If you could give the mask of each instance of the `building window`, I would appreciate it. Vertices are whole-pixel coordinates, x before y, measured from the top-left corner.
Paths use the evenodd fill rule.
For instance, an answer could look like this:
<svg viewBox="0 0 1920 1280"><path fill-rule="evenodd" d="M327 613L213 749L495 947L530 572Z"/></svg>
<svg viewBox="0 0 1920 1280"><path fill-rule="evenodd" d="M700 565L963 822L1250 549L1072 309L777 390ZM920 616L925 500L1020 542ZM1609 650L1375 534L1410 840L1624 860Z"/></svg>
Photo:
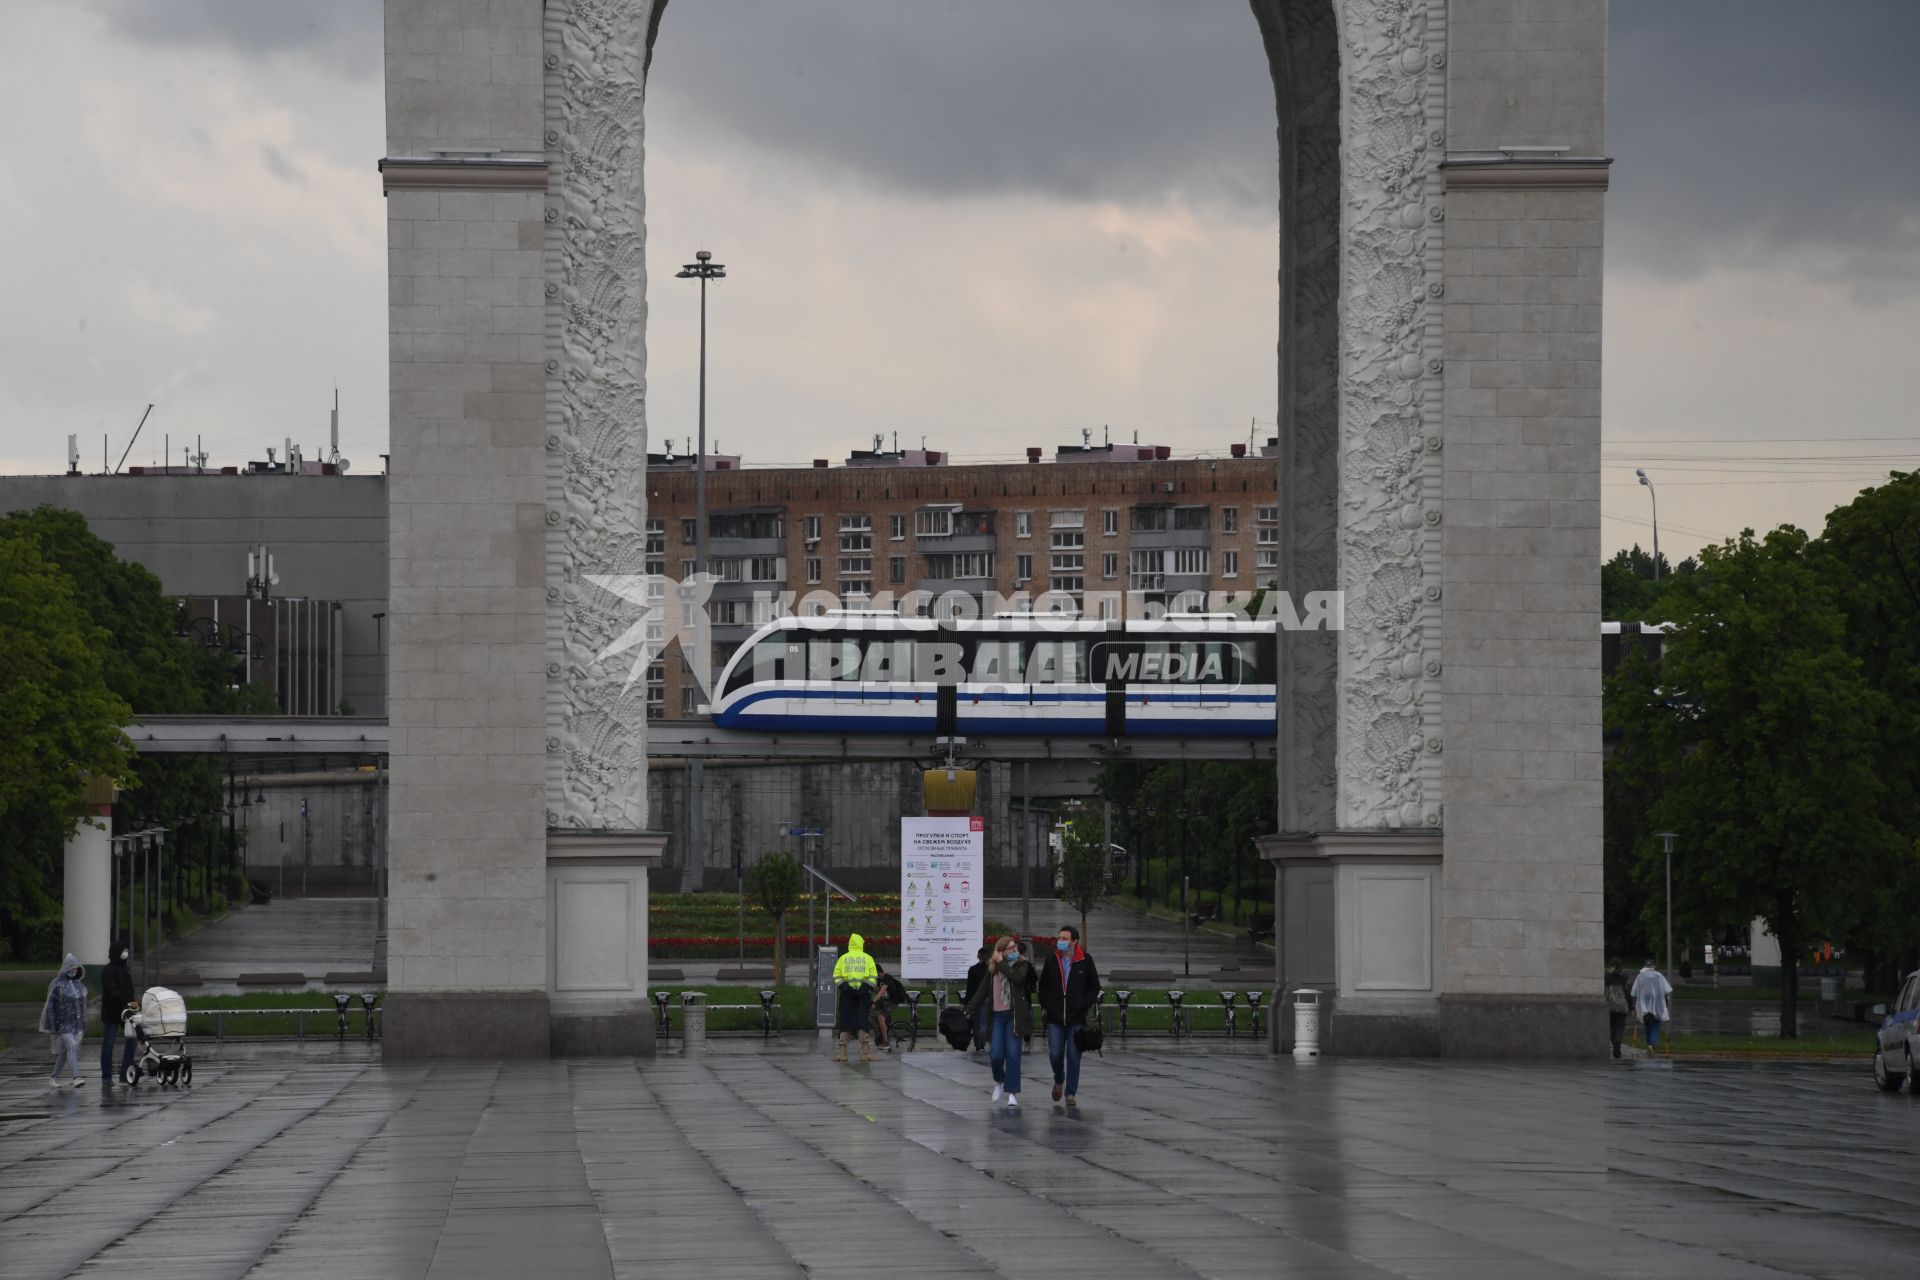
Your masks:
<svg viewBox="0 0 1920 1280"><path fill-rule="evenodd" d="M646 677L650 684L659 684L664 682L666 670L665 663L660 660L649 664Z"/></svg>
<svg viewBox="0 0 1920 1280"><path fill-rule="evenodd" d="M1050 570L1054 573L1082 573L1084 566L1084 555L1074 551L1073 553L1056 553L1050 556Z"/></svg>
<svg viewBox="0 0 1920 1280"><path fill-rule="evenodd" d="M822 580L822 561L818 558L807 558L806 563L806 580L809 585L819 585Z"/></svg>
<svg viewBox="0 0 1920 1280"><path fill-rule="evenodd" d="M683 715L691 716L697 713L698 699L698 691L697 686L690 685L682 689L682 711Z"/></svg>
<svg viewBox="0 0 1920 1280"><path fill-rule="evenodd" d="M783 518L778 513L751 512L709 516L709 536L714 539L735 538L773 539L785 537Z"/></svg>
<svg viewBox="0 0 1920 1280"><path fill-rule="evenodd" d="M1054 576L1051 580L1051 591L1076 597L1080 596L1084 589L1084 578L1080 576Z"/></svg>
<svg viewBox="0 0 1920 1280"><path fill-rule="evenodd" d="M1256 544L1262 546L1278 546L1278 537L1279 531L1277 527L1261 526L1256 529Z"/></svg>
<svg viewBox="0 0 1920 1280"><path fill-rule="evenodd" d="M918 537L927 538L944 538L952 535L955 512L954 508L933 508L920 510L915 513L915 532Z"/></svg>
<svg viewBox="0 0 1920 1280"><path fill-rule="evenodd" d="M1016 537L1025 538L1031 536L1032 522L1032 512L1023 511L1016 513Z"/></svg>
<svg viewBox="0 0 1920 1280"><path fill-rule="evenodd" d="M1107 593L1102 595L1099 601L1099 611L1098 616L1100 620L1114 620L1117 616L1118 602L1113 593Z"/></svg>
<svg viewBox="0 0 1920 1280"><path fill-rule="evenodd" d="M1131 551L1129 557L1129 589L1139 591L1164 591L1165 551L1156 549Z"/></svg>
<svg viewBox="0 0 1920 1280"><path fill-rule="evenodd" d="M1256 521L1260 524L1278 524L1278 505L1260 506L1256 508Z"/></svg>
<svg viewBox="0 0 1920 1280"><path fill-rule="evenodd" d="M1102 557L1102 577L1108 580L1115 579L1118 575L1118 555L1114 553L1105 553Z"/></svg>
<svg viewBox="0 0 1920 1280"><path fill-rule="evenodd" d="M1023 584L1032 578L1032 557L1029 553L1016 556L1015 585Z"/></svg>
<svg viewBox="0 0 1920 1280"><path fill-rule="evenodd" d="M648 559L646 563L645 572L649 575L660 577L666 575L666 561L662 559Z"/></svg>
<svg viewBox="0 0 1920 1280"><path fill-rule="evenodd" d="M1260 572L1278 571L1278 553L1277 549L1261 549L1256 552L1256 569Z"/></svg>
<svg viewBox="0 0 1920 1280"><path fill-rule="evenodd" d="M1055 531L1051 534L1051 549L1056 551L1069 550L1078 550L1084 546L1084 534L1077 530Z"/></svg>
<svg viewBox="0 0 1920 1280"><path fill-rule="evenodd" d="M681 564L681 575L683 580L692 579L698 571L698 562L694 559L682 559Z"/></svg>
<svg viewBox="0 0 1920 1280"><path fill-rule="evenodd" d="M992 579L995 574L995 554L988 552L975 553L941 553L927 556L927 574L928 578L949 580ZM1021 557L1023 561L1030 562L1030 557Z"/></svg>
<svg viewBox="0 0 1920 1280"><path fill-rule="evenodd" d="M1186 531L1207 531L1210 526L1210 509L1200 506L1174 507L1172 514L1172 526L1175 530Z"/></svg>
<svg viewBox="0 0 1920 1280"><path fill-rule="evenodd" d="M1234 507L1226 507L1221 509L1221 531L1226 534L1237 533L1239 525L1238 518L1238 509Z"/></svg>
<svg viewBox="0 0 1920 1280"><path fill-rule="evenodd" d="M1238 550L1227 549L1223 551L1222 568L1222 577L1227 578L1236 578L1238 574Z"/></svg>
<svg viewBox="0 0 1920 1280"><path fill-rule="evenodd" d="M895 514L890 517L890 534L891 540L898 541L903 540L906 536L906 517L902 514Z"/></svg>
<svg viewBox="0 0 1920 1280"><path fill-rule="evenodd" d="M664 519L649 519L646 524L646 554L652 556L661 556L665 554L666 531Z"/></svg>
<svg viewBox="0 0 1920 1280"><path fill-rule="evenodd" d="M1103 527L1105 536L1116 536L1119 531L1119 509L1105 509L1103 513Z"/></svg>
<svg viewBox="0 0 1920 1280"><path fill-rule="evenodd" d="M692 518L682 518L681 523L681 543L688 546L695 545L697 541L697 520Z"/></svg>
<svg viewBox="0 0 1920 1280"><path fill-rule="evenodd" d="M753 557L750 562L748 580L755 582L780 582L785 580L785 564L784 557Z"/></svg>
<svg viewBox="0 0 1920 1280"><path fill-rule="evenodd" d="M843 554L870 551L872 543L871 529L872 523L870 515L841 515L839 522L839 549Z"/></svg>
<svg viewBox="0 0 1920 1280"><path fill-rule="evenodd" d="M1165 532L1169 527L1170 508L1165 506L1134 506L1131 511L1131 531L1136 532Z"/></svg>
<svg viewBox="0 0 1920 1280"><path fill-rule="evenodd" d="M1084 529L1085 517L1085 510L1073 510L1069 511L1051 511L1050 527L1056 530L1064 529L1079 530Z"/></svg>
<svg viewBox="0 0 1920 1280"><path fill-rule="evenodd" d="M822 534L822 516L817 515L809 515L804 518L804 535L808 544L816 544L820 542Z"/></svg>
<svg viewBox="0 0 1920 1280"><path fill-rule="evenodd" d="M853 557L842 557L839 562L839 572L842 577L870 577L872 572L872 558L868 556L855 556Z"/></svg>
<svg viewBox="0 0 1920 1280"><path fill-rule="evenodd" d="M907 561L905 556L892 556L889 561L889 579L891 584L904 584L906 580L906 571Z"/></svg>
<svg viewBox="0 0 1920 1280"><path fill-rule="evenodd" d="M748 600L723 600L711 602L711 624L718 626L733 626L746 625Z"/></svg>
<svg viewBox="0 0 1920 1280"><path fill-rule="evenodd" d="M1172 573L1184 575L1203 575L1209 572L1210 554L1208 548L1180 548L1173 551Z"/></svg>

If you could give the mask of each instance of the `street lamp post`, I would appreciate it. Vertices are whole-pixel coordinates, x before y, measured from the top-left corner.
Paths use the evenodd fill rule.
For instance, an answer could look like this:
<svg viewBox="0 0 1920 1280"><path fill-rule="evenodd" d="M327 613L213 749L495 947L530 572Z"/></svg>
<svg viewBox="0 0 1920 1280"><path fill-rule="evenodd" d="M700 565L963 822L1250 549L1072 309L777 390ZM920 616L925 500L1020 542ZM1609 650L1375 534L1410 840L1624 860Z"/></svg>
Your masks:
<svg viewBox="0 0 1920 1280"><path fill-rule="evenodd" d="M1660 576L1660 558L1658 538L1657 496L1653 485L1644 469L1636 469L1636 474L1641 485L1648 488L1652 510L1653 574L1654 583L1658 583Z"/></svg>
<svg viewBox="0 0 1920 1280"><path fill-rule="evenodd" d="M1670 831L1657 833L1662 842L1665 860L1665 967L1669 972L1673 972L1672 882L1671 869L1671 859L1677 833Z"/></svg>
<svg viewBox="0 0 1920 1280"><path fill-rule="evenodd" d="M726 277L724 266L712 261L712 253L704 249L697 251L694 263L685 264L675 278L700 280L700 322L698 400L698 435L696 459L696 573L709 573L708 547L706 439L707 287L709 281ZM706 848L704 825L704 795L702 762L696 758L689 766L690 816L690 865L686 879L690 890L698 892L703 886ZM704 618L695 630L695 642L704 649L711 644Z"/></svg>

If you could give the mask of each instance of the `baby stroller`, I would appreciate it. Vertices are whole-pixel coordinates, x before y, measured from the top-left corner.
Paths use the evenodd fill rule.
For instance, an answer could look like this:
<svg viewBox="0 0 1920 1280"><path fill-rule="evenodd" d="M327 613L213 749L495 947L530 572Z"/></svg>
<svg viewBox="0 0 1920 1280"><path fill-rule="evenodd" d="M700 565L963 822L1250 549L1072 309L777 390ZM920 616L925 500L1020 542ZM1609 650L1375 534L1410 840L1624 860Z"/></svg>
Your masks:
<svg viewBox="0 0 1920 1280"><path fill-rule="evenodd" d="M163 1086L190 1085L192 1077L192 1058L185 1055L187 1012L183 997L169 989L154 986L143 994L138 1012L130 1009L123 1017L123 1033L138 1046L136 1060L125 1068L124 1083L135 1087L143 1075L154 1076Z"/></svg>

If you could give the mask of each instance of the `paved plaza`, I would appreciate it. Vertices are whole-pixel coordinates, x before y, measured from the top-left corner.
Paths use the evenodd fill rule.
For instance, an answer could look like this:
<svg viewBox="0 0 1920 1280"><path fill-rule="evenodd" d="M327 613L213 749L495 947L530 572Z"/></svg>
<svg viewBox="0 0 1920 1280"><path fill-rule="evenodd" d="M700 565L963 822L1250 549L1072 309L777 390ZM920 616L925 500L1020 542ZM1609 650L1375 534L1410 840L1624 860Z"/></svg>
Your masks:
<svg viewBox="0 0 1920 1280"><path fill-rule="evenodd" d="M650 1061L382 1063L365 1045L204 1045L191 1091L48 1091L41 1057L16 1048L0 1060L0 1269L12 1280L124 1273L195 1277L845 1276L1643 1277L1882 1276L1898 1273L1920 1226L1920 1103L1875 1093L1863 1068L1673 1064L1516 1065L1275 1059L1255 1050L1139 1042L1090 1063L1077 1112L1050 1105L1044 1059L1031 1056L1021 1111L990 1109L983 1062L942 1048L841 1067L812 1036L779 1043L727 1042Z"/></svg>

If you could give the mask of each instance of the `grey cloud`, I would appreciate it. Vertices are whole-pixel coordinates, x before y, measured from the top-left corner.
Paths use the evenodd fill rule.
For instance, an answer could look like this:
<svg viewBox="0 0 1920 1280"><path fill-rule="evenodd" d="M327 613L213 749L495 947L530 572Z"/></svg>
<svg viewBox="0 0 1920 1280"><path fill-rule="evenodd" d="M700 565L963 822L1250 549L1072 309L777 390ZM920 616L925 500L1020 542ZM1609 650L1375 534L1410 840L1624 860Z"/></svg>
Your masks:
<svg viewBox="0 0 1920 1280"><path fill-rule="evenodd" d="M260 149L262 164L268 171L284 181L297 186L305 186L307 181L305 174L276 147L270 144L263 144Z"/></svg>
<svg viewBox="0 0 1920 1280"><path fill-rule="evenodd" d="M1849 283L1869 301L1920 278L1920 224L1912 215L1920 194L1920 95L1912 88L1911 52L1920 42L1920 7L1909 0L1829 0L1817 6L1794 0L1613 0L1610 35L1610 148L1617 158L1608 208L1610 259L1628 269L1685 277L1719 267L1781 267Z"/></svg>
<svg viewBox="0 0 1920 1280"><path fill-rule="evenodd" d="M92 0L109 24L134 40L165 44L222 46L251 56L294 55L309 59L356 80L380 77L382 66L382 0Z"/></svg>
<svg viewBox="0 0 1920 1280"><path fill-rule="evenodd" d="M1019 193L1078 198L1151 199L1176 191L1201 200L1271 211L1277 199L1274 91L1258 30L1247 0L970 0L813 0L785 5L731 0L672 0L661 23L649 85L649 131L684 129L716 143L753 146L808 156L829 172L880 186L943 195Z"/></svg>

